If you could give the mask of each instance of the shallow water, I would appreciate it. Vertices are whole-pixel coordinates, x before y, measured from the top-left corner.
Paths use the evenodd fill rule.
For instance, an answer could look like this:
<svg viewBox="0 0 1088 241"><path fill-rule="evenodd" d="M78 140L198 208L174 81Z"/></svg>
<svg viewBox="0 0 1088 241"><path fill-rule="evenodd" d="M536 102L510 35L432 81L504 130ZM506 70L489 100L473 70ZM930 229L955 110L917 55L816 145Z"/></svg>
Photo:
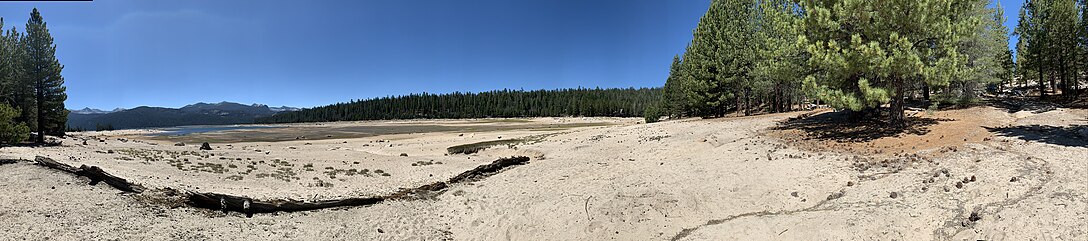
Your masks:
<svg viewBox="0 0 1088 241"><path fill-rule="evenodd" d="M215 132L222 131L243 130L256 129L275 128L279 128L272 126L182 126L178 127L162 128L163 132L148 134L148 136L181 136L196 133Z"/></svg>

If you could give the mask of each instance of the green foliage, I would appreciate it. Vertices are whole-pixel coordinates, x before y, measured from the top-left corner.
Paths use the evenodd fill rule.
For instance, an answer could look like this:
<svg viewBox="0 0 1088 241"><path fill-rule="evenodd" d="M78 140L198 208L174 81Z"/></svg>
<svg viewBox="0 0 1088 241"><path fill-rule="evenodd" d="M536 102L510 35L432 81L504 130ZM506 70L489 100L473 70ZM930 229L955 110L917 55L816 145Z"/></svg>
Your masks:
<svg viewBox="0 0 1088 241"><path fill-rule="evenodd" d="M857 110L879 107L884 104L891 104L891 123L898 126L903 123L903 102L907 89L918 85L947 86L954 79L962 78L965 74L962 68L967 60L958 47L961 40L978 34L977 26L983 16L975 12L975 7L985 2L978 0L893 0L883 1L849 0L840 1L824 0L807 0L801 2L805 13L802 26L804 34L798 41L810 56L806 64L813 72L804 81L805 90L810 94L838 108Z"/></svg>
<svg viewBox="0 0 1088 241"><path fill-rule="evenodd" d="M63 67L55 57L56 47L44 21L37 9L33 9L26 25L25 34L18 32L14 27L3 32L3 20L0 19L0 86L0 103L18 110L11 121L16 126L28 127L32 131L38 132L37 142L44 143L44 134L55 135L62 135L67 127L66 123L68 111L63 106L67 97L65 93L64 80L60 73Z"/></svg>
<svg viewBox="0 0 1088 241"><path fill-rule="evenodd" d="M1035 84L1042 98L1049 92L1074 93L1079 91L1084 73L1084 61L1086 34L1084 19L1085 7L1085 1L1053 0L1027 0L1020 10L1020 19L1014 33L1020 36L1017 46L1018 77L1022 79L1021 85Z"/></svg>
<svg viewBox="0 0 1088 241"><path fill-rule="evenodd" d="M796 3L786 0L714 0L694 31L692 40L682 57L675 58L665 88L664 113L671 116L723 116L731 109L746 115L761 111L779 112L792 110L795 104L799 103L800 95L799 69L804 53L794 44L797 38L800 11Z"/></svg>
<svg viewBox="0 0 1088 241"><path fill-rule="evenodd" d="M652 107L648 107L645 111L644 117L645 123L652 123L659 122L662 114L661 113L659 109L659 108L650 106Z"/></svg>
<svg viewBox="0 0 1088 241"><path fill-rule="evenodd" d="M34 83L34 97L36 105L37 138L36 142L43 143L45 134L54 135L63 135L66 124L68 112L63 104L67 97L64 86L64 79L61 73L63 67L56 58L55 54L56 46L46 24L36 8L32 12L26 26L26 36L23 40L27 58L24 63L27 77Z"/></svg>
<svg viewBox="0 0 1088 241"><path fill-rule="evenodd" d="M662 104L661 105L670 116L677 117L685 115L685 109L686 105L684 95L684 91L681 86L682 78L682 71L681 69L682 61L679 56L675 56L670 67L669 75L665 83L663 90Z"/></svg>
<svg viewBox="0 0 1088 241"><path fill-rule="evenodd" d="M258 119L257 122L270 123L310 122L396 119L441 118L538 117L584 116L640 117L647 107L660 104L662 88L591 89L579 88L572 89L523 91L519 90L502 90L477 93L420 94L359 100L290 112L279 113L271 117Z"/></svg>
<svg viewBox="0 0 1088 241"><path fill-rule="evenodd" d="M5 144L14 144L28 139L30 130L24 123L15 122L14 119L19 115L19 111L5 104L0 103L0 145Z"/></svg>

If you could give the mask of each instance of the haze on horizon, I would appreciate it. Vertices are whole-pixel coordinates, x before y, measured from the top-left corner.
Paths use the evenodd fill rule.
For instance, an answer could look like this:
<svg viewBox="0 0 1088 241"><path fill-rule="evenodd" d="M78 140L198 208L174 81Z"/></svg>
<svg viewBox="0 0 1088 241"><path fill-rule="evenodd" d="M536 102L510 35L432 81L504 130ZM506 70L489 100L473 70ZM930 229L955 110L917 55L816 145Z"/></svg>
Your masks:
<svg viewBox="0 0 1088 241"><path fill-rule="evenodd" d="M476 92L498 89L545 89L587 87L654 87L663 85L672 57L681 53L691 39L691 33L710 1L618 0L586 1L503 1L495 0L402 2L398 1L351 1L315 3L299 1L120 1L82 2L34 2L4 3L0 15L5 19L5 29L22 28L30 9L38 7L54 35L69 95L66 105L69 109L95 108L105 110L143 106L179 107L198 102L216 103L222 101L275 106L311 107L357 99L414 93ZM1010 30L1015 24L1020 1L1002 1Z"/></svg>

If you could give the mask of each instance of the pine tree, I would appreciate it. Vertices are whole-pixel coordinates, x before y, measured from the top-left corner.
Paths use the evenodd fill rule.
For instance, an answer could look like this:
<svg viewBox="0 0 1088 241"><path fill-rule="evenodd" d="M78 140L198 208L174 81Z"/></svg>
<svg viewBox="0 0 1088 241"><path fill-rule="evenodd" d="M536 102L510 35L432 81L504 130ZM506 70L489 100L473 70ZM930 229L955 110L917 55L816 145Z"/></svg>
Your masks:
<svg viewBox="0 0 1088 241"><path fill-rule="evenodd" d="M17 122L13 119L19 115L18 111L4 103L0 103L0 145L17 143L26 140L29 134L29 128L23 123Z"/></svg>
<svg viewBox="0 0 1088 241"><path fill-rule="evenodd" d="M978 16L985 16L980 24L975 25L974 34L969 34L959 40L958 49L966 58L963 78L954 79L952 83L955 88L946 89L944 94L947 98L963 102L973 101L977 96L976 92L981 86L1001 84L1006 71L1004 59L1008 51L1008 29L1003 25L1005 20L1003 11L999 4L994 8L987 7L988 2L984 1L969 2L969 10L963 12L965 17Z"/></svg>
<svg viewBox="0 0 1088 241"><path fill-rule="evenodd" d="M779 112L791 110L797 94L795 90L800 89L800 80L803 76L801 71L803 62L803 51L797 43L799 31L800 15L796 4L788 0L765 0L760 2L759 9L755 23L757 31L753 41L757 48L756 66L753 71L756 88L760 95L770 98L770 111Z"/></svg>
<svg viewBox="0 0 1088 241"><path fill-rule="evenodd" d="M36 143L44 143L44 134L57 135L63 135L66 124L68 111L64 108L64 102L68 96L65 94L64 79L61 73L63 67L55 57L56 47L44 21L36 7L32 12L26 26L25 48L27 57L26 65L26 76L33 81L37 118L37 134Z"/></svg>
<svg viewBox="0 0 1088 241"><path fill-rule="evenodd" d="M662 107L665 114L671 117L680 117L684 115L683 111L684 111L683 91L681 87L681 67L682 61L678 54L673 59L670 69L669 74L663 89L664 95L662 99L663 101Z"/></svg>
<svg viewBox="0 0 1088 241"><path fill-rule="evenodd" d="M9 31L5 32L4 37L6 39L5 46L9 55L2 57L8 61L8 66L0 74L3 78L7 79L10 89L9 100L10 106L18 110L20 114L15 119L16 122L23 123L33 131L37 130L36 119L36 111L34 83L26 74L27 66L27 54L24 36L13 27Z"/></svg>
<svg viewBox="0 0 1088 241"><path fill-rule="evenodd" d="M947 86L951 80L962 75L960 71L965 59L956 48L959 39L972 34L980 16L966 16L960 11L967 11L976 0L895 0L879 1L857 0L808 0L802 2L805 14L803 27L805 34L800 41L805 44L810 55L808 66L816 72L804 79L804 88L818 98L838 108L845 108L857 111L875 108L885 104L890 104L888 124L894 127L905 125L904 100L907 89L924 83L930 86Z"/></svg>

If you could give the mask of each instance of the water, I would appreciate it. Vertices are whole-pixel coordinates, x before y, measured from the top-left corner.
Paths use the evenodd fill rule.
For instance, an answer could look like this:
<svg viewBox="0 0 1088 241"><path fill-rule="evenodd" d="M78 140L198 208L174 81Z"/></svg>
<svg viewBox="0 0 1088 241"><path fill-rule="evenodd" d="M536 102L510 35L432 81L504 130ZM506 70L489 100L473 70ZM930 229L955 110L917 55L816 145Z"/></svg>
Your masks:
<svg viewBox="0 0 1088 241"><path fill-rule="evenodd" d="M223 131L242 130L253 129L278 128L274 126L181 126L179 127L162 128L163 132L148 134L151 136L179 136L197 133L214 132Z"/></svg>

